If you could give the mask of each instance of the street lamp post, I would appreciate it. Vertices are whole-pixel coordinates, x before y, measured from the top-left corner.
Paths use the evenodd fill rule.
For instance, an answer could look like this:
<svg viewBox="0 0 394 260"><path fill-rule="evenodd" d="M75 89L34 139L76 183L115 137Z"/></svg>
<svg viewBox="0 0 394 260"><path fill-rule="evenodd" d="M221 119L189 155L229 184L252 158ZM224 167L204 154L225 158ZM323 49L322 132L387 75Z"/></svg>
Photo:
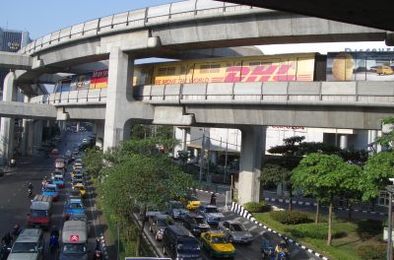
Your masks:
<svg viewBox="0 0 394 260"><path fill-rule="evenodd" d="M199 180L200 184L202 182L203 168L203 164L205 149L205 127L203 130L202 143L201 147L200 162Z"/></svg>
<svg viewBox="0 0 394 260"><path fill-rule="evenodd" d="M386 190L389 194L388 216L388 230L387 235L388 233L387 242L387 259L389 259L391 260L393 256L393 252L392 235L392 195L394 192L394 185L390 185L386 187Z"/></svg>

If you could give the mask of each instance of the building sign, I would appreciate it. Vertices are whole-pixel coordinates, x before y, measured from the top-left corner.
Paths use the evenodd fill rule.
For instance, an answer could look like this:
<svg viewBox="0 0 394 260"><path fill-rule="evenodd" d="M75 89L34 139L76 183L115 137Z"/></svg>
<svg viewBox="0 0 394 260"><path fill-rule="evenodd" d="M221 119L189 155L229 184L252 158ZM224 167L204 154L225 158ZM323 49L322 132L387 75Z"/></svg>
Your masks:
<svg viewBox="0 0 394 260"><path fill-rule="evenodd" d="M347 52L394 52L394 48L389 47L385 48L384 47L380 48L368 48L364 49L360 48L353 48L355 49L349 48L345 48L344 51Z"/></svg>

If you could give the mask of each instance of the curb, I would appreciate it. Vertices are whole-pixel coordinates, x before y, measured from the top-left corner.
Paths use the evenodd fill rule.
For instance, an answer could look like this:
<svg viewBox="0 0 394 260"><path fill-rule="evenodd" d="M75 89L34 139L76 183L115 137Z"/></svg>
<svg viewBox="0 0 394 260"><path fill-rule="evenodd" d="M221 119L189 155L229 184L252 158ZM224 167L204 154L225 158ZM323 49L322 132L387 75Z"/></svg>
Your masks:
<svg viewBox="0 0 394 260"><path fill-rule="evenodd" d="M196 191L207 193L209 194L213 194L214 193L216 195L223 195L223 193L214 192L210 191L202 190L201 189L189 188Z"/></svg>
<svg viewBox="0 0 394 260"><path fill-rule="evenodd" d="M247 219L253 223L277 235L286 241L297 246L302 249L324 260L328 260L329 258L324 256L321 254L289 238L261 223L254 218L252 214L247 211L244 207L234 202L232 202L230 210L231 211Z"/></svg>
<svg viewBox="0 0 394 260"><path fill-rule="evenodd" d="M357 212L367 214L378 215L383 216L387 216L387 213L380 212L374 211L363 210L357 209L353 209L350 211ZM286 203L288 204L290 202L289 199L284 199L274 198L264 197L265 201L273 202ZM293 199L292 204L296 204L302 206L311 206L315 207L318 205L315 203L300 201L294 200ZM345 211L349 211L349 209L348 208L338 207L334 207L334 210ZM324 208L328 208L326 207L321 207Z"/></svg>

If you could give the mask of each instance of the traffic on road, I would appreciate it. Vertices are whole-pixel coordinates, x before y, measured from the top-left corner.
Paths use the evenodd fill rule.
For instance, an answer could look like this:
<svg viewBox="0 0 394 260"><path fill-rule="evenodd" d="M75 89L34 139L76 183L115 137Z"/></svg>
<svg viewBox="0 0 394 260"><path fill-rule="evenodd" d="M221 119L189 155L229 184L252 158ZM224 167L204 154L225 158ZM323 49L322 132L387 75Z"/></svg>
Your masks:
<svg viewBox="0 0 394 260"><path fill-rule="evenodd" d="M96 239L98 232L92 222L94 207L90 195L90 179L84 170L81 158L81 150L88 144L89 132L78 132L56 137L57 146L51 149L47 155L37 157L30 162L22 163L6 174L0 180L0 207L1 211L0 220L2 224L0 228L1 235L0 260L45 259L103 259L103 255L100 240Z"/></svg>

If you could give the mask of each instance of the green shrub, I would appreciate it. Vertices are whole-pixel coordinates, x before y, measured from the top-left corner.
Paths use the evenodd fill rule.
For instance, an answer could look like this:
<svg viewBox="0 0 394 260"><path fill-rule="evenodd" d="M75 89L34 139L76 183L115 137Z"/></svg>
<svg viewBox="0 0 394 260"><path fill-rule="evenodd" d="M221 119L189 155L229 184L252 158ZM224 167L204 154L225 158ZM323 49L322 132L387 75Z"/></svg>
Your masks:
<svg viewBox="0 0 394 260"><path fill-rule="evenodd" d="M357 232L359 235L361 239L366 240L381 234L383 229L382 221L369 219L367 220L363 220L358 222Z"/></svg>
<svg viewBox="0 0 394 260"><path fill-rule="evenodd" d="M265 201L261 201L259 202L250 202L246 203L243 205L245 209L251 213L267 212L271 210L271 206L265 203Z"/></svg>
<svg viewBox="0 0 394 260"><path fill-rule="evenodd" d="M325 222L320 224L304 224L298 225L293 228L286 230L286 232L289 232L293 237L298 238L302 238L306 237L309 238L325 240L327 238L328 232L328 226ZM346 232L336 230L332 230L333 234L332 233L333 238L339 238L343 237L347 235Z"/></svg>
<svg viewBox="0 0 394 260"><path fill-rule="evenodd" d="M357 254L362 258L360 259L371 260L382 260L386 259L386 245L382 244L376 244L374 245L362 245L357 248Z"/></svg>
<svg viewBox="0 0 394 260"><path fill-rule="evenodd" d="M274 212L270 212L270 216L275 220L283 224L289 224L293 225L296 224L309 223L313 221L308 217L308 215L302 212L298 211L272 211Z"/></svg>

